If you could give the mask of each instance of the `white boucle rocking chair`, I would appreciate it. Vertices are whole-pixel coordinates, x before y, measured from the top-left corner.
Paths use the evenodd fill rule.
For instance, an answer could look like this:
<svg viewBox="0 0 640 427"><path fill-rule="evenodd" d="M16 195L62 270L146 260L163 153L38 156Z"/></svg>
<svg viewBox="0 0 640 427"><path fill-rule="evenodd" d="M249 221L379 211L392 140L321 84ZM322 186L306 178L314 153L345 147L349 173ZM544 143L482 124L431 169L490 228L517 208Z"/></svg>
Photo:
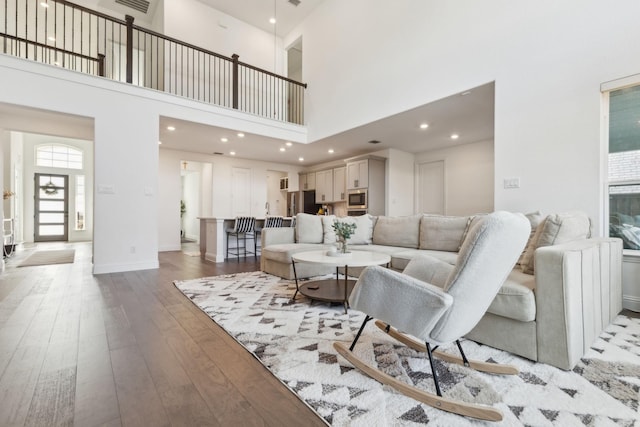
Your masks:
<svg viewBox="0 0 640 427"><path fill-rule="evenodd" d="M506 278L514 266L527 241L530 230L529 222L523 215L505 212L494 212L470 229L460 249L456 265L451 265L431 257L416 258L409 263L402 274L379 266L369 267L363 271L350 297L350 306L366 314L365 319L349 349L344 343L334 342L334 348L353 365L368 375L406 395L436 408L462 415L492 421L502 421L502 413L492 407L456 401L442 396L433 362L433 355L451 363L457 363L484 372L500 374L518 374L518 369L512 366L468 360L462 350L459 339L473 329L485 313ZM374 318L377 326L399 341L414 349L428 354L436 390L436 395L400 381L366 364L352 352L366 324ZM456 342L461 358L437 350L438 346Z"/></svg>

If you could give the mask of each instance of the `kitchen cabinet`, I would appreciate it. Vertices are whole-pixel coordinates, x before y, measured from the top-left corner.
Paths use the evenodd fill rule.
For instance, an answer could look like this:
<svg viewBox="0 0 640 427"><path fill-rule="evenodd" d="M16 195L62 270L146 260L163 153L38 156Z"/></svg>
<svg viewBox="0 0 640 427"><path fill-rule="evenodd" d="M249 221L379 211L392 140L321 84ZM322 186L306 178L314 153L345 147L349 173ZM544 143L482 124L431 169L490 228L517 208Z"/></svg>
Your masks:
<svg viewBox="0 0 640 427"><path fill-rule="evenodd" d="M320 171L315 173L315 179L316 203L321 204L333 202L333 170L328 170L324 171Z"/></svg>
<svg viewBox="0 0 640 427"><path fill-rule="evenodd" d="M346 167L342 167L333 169L333 202L342 202L346 201Z"/></svg>
<svg viewBox="0 0 640 427"><path fill-rule="evenodd" d="M316 173L314 172L310 172L312 173L300 174L299 186L301 191L314 190L316 189Z"/></svg>
<svg viewBox="0 0 640 427"><path fill-rule="evenodd" d="M347 169L346 173L347 175L347 189L368 188L368 176L369 160L365 159L348 163L346 167Z"/></svg>

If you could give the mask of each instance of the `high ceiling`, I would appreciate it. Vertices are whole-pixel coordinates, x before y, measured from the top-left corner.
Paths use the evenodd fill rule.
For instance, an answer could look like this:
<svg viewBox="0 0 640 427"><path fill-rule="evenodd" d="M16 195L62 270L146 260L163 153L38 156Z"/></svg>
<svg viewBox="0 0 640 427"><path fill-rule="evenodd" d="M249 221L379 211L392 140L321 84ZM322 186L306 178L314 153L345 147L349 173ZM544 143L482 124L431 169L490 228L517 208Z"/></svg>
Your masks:
<svg viewBox="0 0 640 427"><path fill-rule="evenodd" d="M163 117L160 122L160 136L162 147L211 155L217 153L228 157L233 150L236 157L307 166L360 155L375 151L393 148L411 153L416 153L469 143L493 139L494 123L494 84L490 83L479 87L355 128L309 144L293 143L290 148L284 140L264 137L247 133L241 139L237 135L238 130L214 127ZM427 129L419 128L422 123L429 124ZM458 139L452 141L451 134L459 135ZM170 126L176 127L173 132L166 129ZM372 140L380 142L371 145ZM304 161L300 162L298 157L303 157Z"/></svg>

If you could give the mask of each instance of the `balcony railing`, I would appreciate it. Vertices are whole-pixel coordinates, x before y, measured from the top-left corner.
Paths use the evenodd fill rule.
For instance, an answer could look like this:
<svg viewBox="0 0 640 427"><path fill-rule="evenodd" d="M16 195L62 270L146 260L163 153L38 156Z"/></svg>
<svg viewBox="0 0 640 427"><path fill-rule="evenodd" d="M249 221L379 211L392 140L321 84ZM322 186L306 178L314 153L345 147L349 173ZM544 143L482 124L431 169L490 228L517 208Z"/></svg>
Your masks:
<svg viewBox="0 0 640 427"><path fill-rule="evenodd" d="M135 25L131 16L121 20L63 0L0 0L0 52L98 76L104 77L254 114L276 120L299 124L304 124L304 93L306 85L240 61L238 55L227 57Z"/></svg>

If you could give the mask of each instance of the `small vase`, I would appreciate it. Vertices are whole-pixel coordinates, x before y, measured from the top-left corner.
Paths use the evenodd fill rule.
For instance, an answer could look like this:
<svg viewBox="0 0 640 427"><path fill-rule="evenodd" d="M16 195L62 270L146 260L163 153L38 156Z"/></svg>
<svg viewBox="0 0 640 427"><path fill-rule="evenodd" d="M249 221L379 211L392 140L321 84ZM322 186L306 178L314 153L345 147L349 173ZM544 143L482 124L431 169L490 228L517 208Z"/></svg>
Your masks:
<svg viewBox="0 0 640 427"><path fill-rule="evenodd" d="M340 247L340 252L344 254L347 253L348 253L348 247L347 243L345 239L341 239L340 242L341 246Z"/></svg>

